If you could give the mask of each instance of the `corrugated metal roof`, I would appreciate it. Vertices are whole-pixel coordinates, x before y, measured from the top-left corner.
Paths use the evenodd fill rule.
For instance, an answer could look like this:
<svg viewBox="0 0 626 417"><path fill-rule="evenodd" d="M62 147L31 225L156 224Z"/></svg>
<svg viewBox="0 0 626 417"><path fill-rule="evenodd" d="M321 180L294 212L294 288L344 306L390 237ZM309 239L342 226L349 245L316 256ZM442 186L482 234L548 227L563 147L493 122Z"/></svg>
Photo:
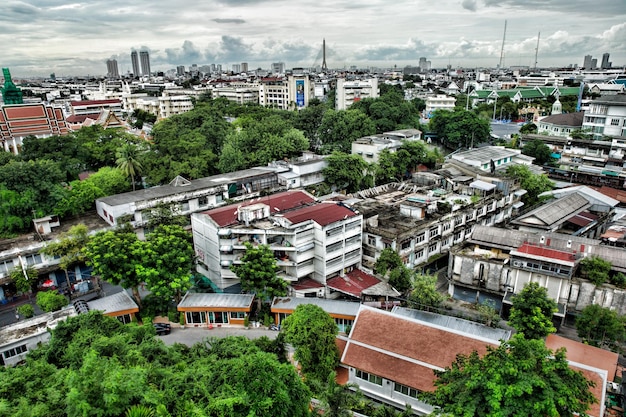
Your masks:
<svg viewBox="0 0 626 417"><path fill-rule="evenodd" d="M249 308L253 301L254 295L245 294L207 293L187 293L183 299L178 305L178 308L207 307L241 308Z"/></svg>
<svg viewBox="0 0 626 417"><path fill-rule="evenodd" d="M491 328L482 324L454 317L418 310L396 306L392 309L392 313L437 325L453 330L459 331L467 334L481 337L496 341L503 340L508 340L511 336L511 331L502 329Z"/></svg>
<svg viewBox="0 0 626 417"><path fill-rule="evenodd" d="M352 316L356 317L361 304L357 302L346 301L315 298L278 297L275 297L272 303L272 312L276 309L285 310L295 310L300 305L313 304L321 308L328 313L336 315Z"/></svg>
<svg viewBox="0 0 626 417"><path fill-rule="evenodd" d="M139 310L138 306L136 303L125 290L121 291L121 292L98 299L88 301L87 304L90 310L96 310L101 311L105 314L115 313L127 310Z"/></svg>
<svg viewBox="0 0 626 417"><path fill-rule="evenodd" d="M513 223L518 224L542 226L549 228L574 216L581 211L589 207L591 204L585 197L578 193L574 193L562 198L557 199L547 203L530 212L523 215L514 220ZM537 224L538 220L541 224Z"/></svg>
<svg viewBox="0 0 626 417"><path fill-rule="evenodd" d="M313 206L305 207L284 214L284 217L289 220L293 224L297 224L308 220L312 220L323 227L347 218L357 216L355 212L342 205L331 202L321 203Z"/></svg>

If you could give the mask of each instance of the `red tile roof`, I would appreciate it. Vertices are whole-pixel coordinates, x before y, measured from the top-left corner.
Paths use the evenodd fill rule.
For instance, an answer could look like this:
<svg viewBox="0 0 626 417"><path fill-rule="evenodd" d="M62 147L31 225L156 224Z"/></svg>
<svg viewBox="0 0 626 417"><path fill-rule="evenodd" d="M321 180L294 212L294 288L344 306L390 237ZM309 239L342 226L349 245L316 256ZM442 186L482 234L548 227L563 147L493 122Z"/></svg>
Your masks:
<svg viewBox="0 0 626 417"><path fill-rule="evenodd" d="M353 211L342 205L330 202L322 203L312 206L301 208L285 214L283 216L293 224L297 224L311 219L321 226L325 226L350 217L358 215Z"/></svg>
<svg viewBox="0 0 626 417"><path fill-rule="evenodd" d="M580 227L584 227L596 220L599 217L587 211L583 211L568 219L567 221L576 225Z"/></svg>
<svg viewBox="0 0 626 417"><path fill-rule="evenodd" d="M452 364L459 353L469 355L475 350L482 356L486 353L488 345L496 346L496 344L456 333L371 308L362 307L353 325L349 341L342 357L342 363L422 391L433 391L435 376L432 368L442 369Z"/></svg>
<svg viewBox="0 0 626 417"><path fill-rule="evenodd" d="M95 120L99 117L99 113L91 113L89 114L75 115L71 115L67 117L66 121L69 123L83 123L87 118Z"/></svg>
<svg viewBox="0 0 626 417"><path fill-rule="evenodd" d="M379 279L358 269L354 269L342 277L338 276L327 281L327 286L332 289L338 291L360 298L362 291L375 285L381 282Z"/></svg>
<svg viewBox="0 0 626 417"><path fill-rule="evenodd" d="M611 187L603 186L599 188L596 188L597 191L607 196L617 200L621 203L626 203L626 191L613 188Z"/></svg>
<svg viewBox="0 0 626 417"><path fill-rule="evenodd" d="M531 255L571 262L575 261L575 254L571 252L562 251L553 249L547 247L534 245L527 243L525 243L516 250L519 252Z"/></svg>
<svg viewBox="0 0 626 417"><path fill-rule="evenodd" d="M269 205L273 213L277 212L281 212L314 203L315 199L305 192L300 190L292 190L264 197L257 198L246 201L239 204L233 204L226 206L203 212L210 217L221 227L226 227L232 225L238 224L237 215L237 208L260 203ZM279 211L274 211L276 207Z"/></svg>

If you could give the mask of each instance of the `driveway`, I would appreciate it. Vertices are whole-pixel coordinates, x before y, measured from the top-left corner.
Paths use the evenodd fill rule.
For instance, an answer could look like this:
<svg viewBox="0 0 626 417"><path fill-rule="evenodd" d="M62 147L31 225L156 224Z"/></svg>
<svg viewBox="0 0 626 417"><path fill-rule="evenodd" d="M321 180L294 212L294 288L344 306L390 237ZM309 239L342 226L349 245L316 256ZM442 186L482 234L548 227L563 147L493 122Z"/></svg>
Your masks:
<svg viewBox="0 0 626 417"><path fill-rule="evenodd" d="M170 335L156 336L161 338L166 345L172 345L176 343L180 343L191 346L205 339L214 337L221 338L232 336L244 336L250 339L254 339L266 336L272 339L276 338L278 332L260 328L250 329L225 327L209 329L205 328L184 328L173 327Z"/></svg>

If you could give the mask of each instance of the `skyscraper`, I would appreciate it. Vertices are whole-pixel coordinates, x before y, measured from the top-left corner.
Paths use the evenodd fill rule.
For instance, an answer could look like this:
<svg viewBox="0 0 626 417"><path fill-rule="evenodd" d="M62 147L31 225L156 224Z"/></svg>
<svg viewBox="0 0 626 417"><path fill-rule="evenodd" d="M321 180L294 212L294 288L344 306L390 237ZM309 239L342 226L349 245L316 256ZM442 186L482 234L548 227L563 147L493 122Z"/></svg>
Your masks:
<svg viewBox="0 0 626 417"><path fill-rule="evenodd" d="M586 55L584 58L584 59L583 67L586 69L592 69L592 56L590 55Z"/></svg>
<svg viewBox="0 0 626 417"><path fill-rule="evenodd" d="M119 78L119 73L117 60L113 59L109 59L106 63L107 65L107 78L111 78L115 79Z"/></svg>
<svg viewBox="0 0 626 417"><path fill-rule="evenodd" d="M602 57L601 68L604 69L610 69L611 67L611 62L609 62L610 54L608 53L604 53Z"/></svg>
<svg viewBox="0 0 626 417"><path fill-rule="evenodd" d="M143 50L139 52L139 56L140 58L142 75L148 75L148 77L151 73L150 67L149 52L145 50Z"/></svg>
<svg viewBox="0 0 626 417"><path fill-rule="evenodd" d="M133 75L134 77L138 77L142 74L141 73L139 65L138 52L136 51L132 51L131 54L131 59Z"/></svg>
<svg viewBox="0 0 626 417"><path fill-rule="evenodd" d="M241 72L248 72L248 63L244 62L242 63L241 64Z"/></svg>

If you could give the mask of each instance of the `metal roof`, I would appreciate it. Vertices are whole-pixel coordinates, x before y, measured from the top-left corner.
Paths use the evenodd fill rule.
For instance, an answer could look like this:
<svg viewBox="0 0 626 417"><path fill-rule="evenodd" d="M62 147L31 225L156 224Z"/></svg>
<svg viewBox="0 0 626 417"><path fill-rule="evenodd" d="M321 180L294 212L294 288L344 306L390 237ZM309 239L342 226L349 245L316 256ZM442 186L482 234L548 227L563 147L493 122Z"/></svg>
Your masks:
<svg viewBox="0 0 626 417"><path fill-rule="evenodd" d="M101 311L105 314L109 314L129 310L139 310L138 306L136 303L125 290L118 293L101 298L93 300L87 302L90 311L96 310Z"/></svg>
<svg viewBox="0 0 626 417"><path fill-rule="evenodd" d="M207 307L242 308L249 308L253 301L254 295L247 294L205 293L187 293L181 302L176 307L180 308Z"/></svg>
<svg viewBox="0 0 626 417"><path fill-rule="evenodd" d="M533 226L549 228L574 216L583 210L591 206L591 204L582 194L575 193L549 202L515 219L512 223Z"/></svg>
<svg viewBox="0 0 626 417"><path fill-rule="evenodd" d="M361 303L346 301L315 298L278 297L275 297L272 303L272 312L275 309L295 310L300 305L313 304L321 308L328 313L332 315L356 316L359 310Z"/></svg>
<svg viewBox="0 0 626 417"><path fill-rule="evenodd" d="M390 311L394 314L411 318L468 334L496 341L507 340L511 337L511 331L502 329L491 328L482 324L454 317L418 310L396 306Z"/></svg>

